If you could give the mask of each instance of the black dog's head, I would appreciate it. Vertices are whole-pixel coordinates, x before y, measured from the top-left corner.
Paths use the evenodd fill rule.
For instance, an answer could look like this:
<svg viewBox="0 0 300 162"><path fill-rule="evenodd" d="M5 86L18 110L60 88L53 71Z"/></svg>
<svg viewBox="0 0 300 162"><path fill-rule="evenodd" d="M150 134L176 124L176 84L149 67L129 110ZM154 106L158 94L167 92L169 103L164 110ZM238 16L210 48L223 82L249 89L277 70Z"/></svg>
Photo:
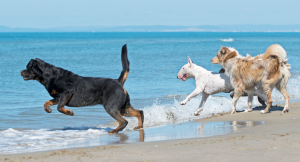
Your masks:
<svg viewBox="0 0 300 162"><path fill-rule="evenodd" d="M38 58L34 59L31 59L29 63L27 64L26 69L21 71L21 75L25 81L30 80L36 80L40 82L46 80L47 80L52 77L57 75L59 72L59 70L54 66L45 62L42 60Z"/></svg>
<svg viewBox="0 0 300 162"><path fill-rule="evenodd" d="M41 76L43 73L40 67L41 66L39 62L41 60L37 58L38 59L33 60L32 58L28 64L27 63L26 69L21 71L21 75L25 81L30 80L37 80L39 76Z"/></svg>

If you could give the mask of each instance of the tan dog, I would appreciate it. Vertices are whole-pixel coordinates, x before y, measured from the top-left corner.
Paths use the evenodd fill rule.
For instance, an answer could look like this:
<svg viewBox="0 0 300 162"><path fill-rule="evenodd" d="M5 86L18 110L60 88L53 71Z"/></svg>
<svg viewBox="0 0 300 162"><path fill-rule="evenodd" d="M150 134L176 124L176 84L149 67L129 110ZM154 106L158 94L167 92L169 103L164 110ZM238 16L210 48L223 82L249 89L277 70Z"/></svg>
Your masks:
<svg viewBox="0 0 300 162"><path fill-rule="evenodd" d="M238 51L233 48L223 47L219 50L216 57L211 60L213 64L220 64L224 68L226 73L230 78L231 82L235 89L232 104L232 114L236 112L236 103L239 98L244 92L248 92L248 112L252 111L251 104L252 106L253 93L255 86L262 87L268 99L267 106L261 113L267 113L272 105L272 90L276 87L283 95L285 99L285 105L282 113L288 112L289 108L289 96L286 90L287 83L291 75L290 72L290 66L287 62L286 55L286 51L279 45L276 44L269 47L264 54L259 55L255 57L251 57L250 55L243 57L239 55Z"/></svg>

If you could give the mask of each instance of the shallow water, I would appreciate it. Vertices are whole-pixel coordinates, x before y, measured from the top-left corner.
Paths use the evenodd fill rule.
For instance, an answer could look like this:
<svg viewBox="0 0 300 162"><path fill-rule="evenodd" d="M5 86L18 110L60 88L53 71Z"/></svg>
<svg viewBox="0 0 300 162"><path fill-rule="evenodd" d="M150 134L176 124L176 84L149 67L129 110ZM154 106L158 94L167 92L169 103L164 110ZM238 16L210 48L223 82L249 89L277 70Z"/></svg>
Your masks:
<svg viewBox="0 0 300 162"><path fill-rule="evenodd" d="M116 144L125 144L141 142L148 142L170 140L193 138L198 138L214 136L228 134L237 132L242 130L242 128L249 127L266 124L266 122L262 121L227 121L225 122L202 122L204 123L193 122L174 124L165 126L148 128L135 131L125 131L121 133L117 134L108 134L100 136L101 132L105 132L106 130L93 127L87 128L73 128L58 130L44 130L42 131L53 133L59 131L64 132L64 134L69 134L70 136L65 135L60 137L56 136L57 144L55 145L47 143L47 140L41 140L37 138L31 140L40 140L39 145L35 146L30 146L29 142L22 145L15 145L13 149L8 147L0 152L0 154L6 154L19 153L51 150L69 148L100 146ZM68 141L74 131L82 138L72 142ZM9 130L12 132L18 132L15 130ZM10 143L14 143L17 141L10 141ZM48 138L54 138L53 136ZM97 136L93 138L92 136ZM77 133L81 132L82 134Z"/></svg>
<svg viewBox="0 0 300 162"><path fill-rule="evenodd" d="M37 147L41 145L45 147L62 144L60 138L66 139L70 143L80 140L85 140L104 135L110 130L115 128L118 124L105 111L101 105L76 108L71 108L76 116L67 116L58 112L55 106L52 106L53 111L50 115L44 111L43 106L45 102L51 99L44 87L36 81L24 81L19 72L25 68L30 59L39 58L56 66L66 69L83 76L118 78L122 69L121 62L121 46L126 43L128 47L128 56L130 63L130 72L124 86L130 95L131 103L134 108L143 110L145 115L145 127L164 125L187 121L229 111L231 110L231 101L229 94L223 93L210 96L201 115L196 117L192 115L200 104L201 94L183 106L179 104L185 97L195 89L194 79L190 79L184 82L176 78L178 72L183 65L187 63L187 55L191 58L195 64L199 65L209 70L217 72L221 69L220 65L213 65L210 61L216 54L221 46L235 47L244 57L248 53L254 56L263 52L272 44L277 43L282 45L287 52L288 61L292 67L291 71L292 76L288 84L288 89L291 99L299 99L299 73L300 33L214 33L207 32L203 33L0 33L0 74L0 97L1 101L0 114L0 150L17 150L16 146L26 146L25 148ZM132 130L137 124L137 119L128 117L129 124L124 131ZM245 110L247 103L245 97L238 101L237 110ZM274 89L273 100L277 102L283 101L283 96ZM255 96L253 107L259 105ZM45 139L47 144L40 143ZM65 129L71 129L66 133Z"/></svg>

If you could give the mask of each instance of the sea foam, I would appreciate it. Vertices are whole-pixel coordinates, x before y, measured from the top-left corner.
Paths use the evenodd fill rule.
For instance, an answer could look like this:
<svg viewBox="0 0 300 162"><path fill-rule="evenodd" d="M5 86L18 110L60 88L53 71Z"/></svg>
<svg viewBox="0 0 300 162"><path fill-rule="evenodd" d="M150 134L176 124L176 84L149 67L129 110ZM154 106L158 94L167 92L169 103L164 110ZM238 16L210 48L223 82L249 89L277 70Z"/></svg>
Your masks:
<svg viewBox="0 0 300 162"><path fill-rule="evenodd" d="M70 128L59 130L44 129L32 130L17 130L10 128L6 130L0 132L0 154L7 153L13 153L30 152L35 151L48 150L49 147L66 145L73 142L83 140L94 138L96 136L102 135L107 133L104 128L89 128L85 129L80 127L78 128Z"/></svg>
<svg viewBox="0 0 300 162"><path fill-rule="evenodd" d="M231 38L227 38L229 39L220 39L220 41L227 42L233 42L235 40Z"/></svg>

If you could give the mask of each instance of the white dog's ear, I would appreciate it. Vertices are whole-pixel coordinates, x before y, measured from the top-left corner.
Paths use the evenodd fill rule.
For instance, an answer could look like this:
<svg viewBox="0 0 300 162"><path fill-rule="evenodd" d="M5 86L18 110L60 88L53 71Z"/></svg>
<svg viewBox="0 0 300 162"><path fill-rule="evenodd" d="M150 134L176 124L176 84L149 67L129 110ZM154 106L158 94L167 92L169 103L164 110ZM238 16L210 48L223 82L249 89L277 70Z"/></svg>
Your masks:
<svg viewBox="0 0 300 162"><path fill-rule="evenodd" d="M193 62L192 61L189 57L190 56L186 56L188 57L188 62L190 68L193 68Z"/></svg>

